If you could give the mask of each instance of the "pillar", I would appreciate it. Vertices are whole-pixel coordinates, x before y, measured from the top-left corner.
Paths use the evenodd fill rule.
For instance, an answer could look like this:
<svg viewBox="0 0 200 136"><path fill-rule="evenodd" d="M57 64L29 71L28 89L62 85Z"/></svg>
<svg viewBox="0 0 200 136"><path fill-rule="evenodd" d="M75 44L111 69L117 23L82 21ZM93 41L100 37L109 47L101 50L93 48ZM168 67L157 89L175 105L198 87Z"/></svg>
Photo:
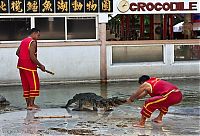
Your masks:
<svg viewBox="0 0 200 136"><path fill-rule="evenodd" d="M106 52L106 23L101 23L99 24L99 28L100 32L99 30L99 35L101 43L100 48L100 77L101 83L107 83L107 63L106 59L107 61Z"/></svg>
<svg viewBox="0 0 200 136"><path fill-rule="evenodd" d="M131 35L134 40L137 40L137 35L136 31L134 27L135 27L134 19L134 15L130 15L132 16L131 19L131 25L132 23L131 28Z"/></svg>
<svg viewBox="0 0 200 136"><path fill-rule="evenodd" d="M150 16L150 39L153 40L154 38L154 15L153 14L148 16Z"/></svg>
<svg viewBox="0 0 200 136"><path fill-rule="evenodd" d="M162 32L161 21L161 15L157 14L155 14L153 18L154 18L154 38L152 39L156 40L160 40L162 36Z"/></svg>
<svg viewBox="0 0 200 136"><path fill-rule="evenodd" d="M168 28L167 30L168 26L168 16L169 15L165 14L163 16L163 32L162 30L163 34L163 40L166 40L167 38L168 32Z"/></svg>
<svg viewBox="0 0 200 136"><path fill-rule="evenodd" d="M120 39L124 40L125 39L124 34L124 21L125 15L121 15L120 18Z"/></svg>
<svg viewBox="0 0 200 136"><path fill-rule="evenodd" d="M126 15L126 40L130 40L130 15Z"/></svg>
<svg viewBox="0 0 200 136"><path fill-rule="evenodd" d="M170 14L169 17L169 39L174 39L173 26L174 22L173 24L174 21L174 18L173 14Z"/></svg>
<svg viewBox="0 0 200 136"><path fill-rule="evenodd" d="M191 21L192 21L191 16L191 14L185 14L184 17L183 31L184 35L184 39L191 39L192 37L192 26L193 28Z"/></svg>
<svg viewBox="0 0 200 136"><path fill-rule="evenodd" d="M144 39L144 26L145 28L144 23L144 15L140 15L140 39L144 40L142 39Z"/></svg>

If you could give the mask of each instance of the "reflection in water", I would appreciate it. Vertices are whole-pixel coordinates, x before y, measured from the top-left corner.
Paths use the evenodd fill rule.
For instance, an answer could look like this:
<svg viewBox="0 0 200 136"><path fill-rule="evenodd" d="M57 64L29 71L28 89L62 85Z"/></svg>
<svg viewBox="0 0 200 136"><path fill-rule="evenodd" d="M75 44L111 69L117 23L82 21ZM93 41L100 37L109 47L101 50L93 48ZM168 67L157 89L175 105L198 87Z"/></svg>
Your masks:
<svg viewBox="0 0 200 136"><path fill-rule="evenodd" d="M40 128L40 124L39 126L40 122L41 121L34 119L35 115L38 111L36 110L27 110L27 114L25 119L24 120L24 126L21 128L24 130L21 130L25 133L33 134L37 134L37 133Z"/></svg>
<svg viewBox="0 0 200 136"><path fill-rule="evenodd" d="M107 89L107 83L103 83L101 84L100 85L100 95L105 98L108 98Z"/></svg>
<svg viewBox="0 0 200 136"><path fill-rule="evenodd" d="M187 105L196 106L198 105L200 98L199 92L200 90L196 90L182 89L182 91L184 94L183 100L184 102L181 106Z"/></svg>
<svg viewBox="0 0 200 136"><path fill-rule="evenodd" d="M38 111L36 110L27 110L27 114L25 119L24 120L24 124L27 124L25 125L37 123L40 121L34 119L35 115Z"/></svg>
<svg viewBox="0 0 200 136"><path fill-rule="evenodd" d="M169 129L168 131L166 126L162 126L161 124L161 126L157 124L153 124L152 122L152 127L150 135L153 136L165 136L169 135L167 134L169 131Z"/></svg>

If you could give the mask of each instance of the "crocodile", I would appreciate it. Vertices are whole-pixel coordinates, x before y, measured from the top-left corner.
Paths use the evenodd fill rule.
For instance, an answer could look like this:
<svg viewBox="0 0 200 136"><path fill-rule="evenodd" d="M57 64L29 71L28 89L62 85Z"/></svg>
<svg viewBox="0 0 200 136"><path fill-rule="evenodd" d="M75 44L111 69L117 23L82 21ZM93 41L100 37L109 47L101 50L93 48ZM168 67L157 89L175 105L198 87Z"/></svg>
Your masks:
<svg viewBox="0 0 200 136"><path fill-rule="evenodd" d="M93 112L94 111L97 111L99 107L100 108L104 108L105 112L106 111L112 110L112 108L122 104L126 102L126 99L120 99L117 97L108 98L104 98L101 96L97 95L94 93L78 93L80 94L76 94L72 99L68 100L67 104L62 108L68 108L71 104L75 103L79 103L77 105L78 107L71 110L81 111L86 110L89 108L87 108L85 109L84 106L86 107L92 107Z"/></svg>
<svg viewBox="0 0 200 136"><path fill-rule="evenodd" d="M0 106L10 105L10 102L6 100L6 98L1 95L0 96Z"/></svg>

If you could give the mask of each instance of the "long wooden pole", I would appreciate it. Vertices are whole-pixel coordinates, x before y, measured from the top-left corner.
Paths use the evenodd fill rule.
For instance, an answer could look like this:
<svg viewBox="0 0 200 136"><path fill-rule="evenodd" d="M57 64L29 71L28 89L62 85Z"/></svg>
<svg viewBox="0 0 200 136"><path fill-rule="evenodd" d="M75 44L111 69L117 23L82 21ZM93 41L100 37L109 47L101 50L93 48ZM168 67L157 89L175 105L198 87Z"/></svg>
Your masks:
<svg viewBox="0 0 200 136"><path fill-rule="evenodd" d="M132 15L131 22L132 22L131 29L131 37L132 35L135 40L137 39L136 32L135 28L133 27L135 26L134 19L134 15Z"/></svg>
<svg viewBox="0 0 200 136"><path fill-rule="evenodd" d="M163 40L166 40L167 38L167 29L168 19L168 15L164 14L163 17Z"/></svg>
<svg viewBox="0 0 200 136"><path fill-rule="evenodd" d="M150 40L153 40L154 38L154 15L153 14L148 16L150 16Z"/></svg>
<svg viewBox="0 0 200 136"><path fill-rule="evenodd" d="M120 39L124 39L125 38L124 35L124 15L121 15L120 18Z"/></svg>
<svg viewBox="0 0 200 136"><path fill-rule="evenodd" d="M144 39L144 15L140 15L140 39Z"/></svg>
<svg viewBox="0 0 200 136"><path fill-rule="evenodd" d="M126 40L130 40L130 15L126 15Z"/></svg>
<svg viewBox="0 0 200 136"><path fill-rule="evenodd" d="M71 118L73 116L37 116L35 117L34 118L34 119L38 119L51 118Z"/></svg>
<svg viewBox="0 0 200 136"><path fill-rule="evenodd" d="M173 40L174 35L173 34L173 23L174 19L173 15L170 14L169 17L169 30L170 36L169 34L171 40L172 38Z"/></svg>

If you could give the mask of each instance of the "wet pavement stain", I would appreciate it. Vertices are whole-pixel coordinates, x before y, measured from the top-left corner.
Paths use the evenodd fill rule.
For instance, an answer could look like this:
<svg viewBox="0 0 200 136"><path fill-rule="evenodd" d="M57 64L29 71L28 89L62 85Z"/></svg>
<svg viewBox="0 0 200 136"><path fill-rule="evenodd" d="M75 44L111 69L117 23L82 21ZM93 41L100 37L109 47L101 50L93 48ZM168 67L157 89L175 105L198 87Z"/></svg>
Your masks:
<svg viewBox="0 0 200 136"><path fill-rule="evenodd" d="M58 128L49 128L49 130L54 130L58 132L71 134L74 135L88 135L86 136L91 135L93 135L98 136L96 135L92 132L96 130L82 129L72 129Z"/></svg>

